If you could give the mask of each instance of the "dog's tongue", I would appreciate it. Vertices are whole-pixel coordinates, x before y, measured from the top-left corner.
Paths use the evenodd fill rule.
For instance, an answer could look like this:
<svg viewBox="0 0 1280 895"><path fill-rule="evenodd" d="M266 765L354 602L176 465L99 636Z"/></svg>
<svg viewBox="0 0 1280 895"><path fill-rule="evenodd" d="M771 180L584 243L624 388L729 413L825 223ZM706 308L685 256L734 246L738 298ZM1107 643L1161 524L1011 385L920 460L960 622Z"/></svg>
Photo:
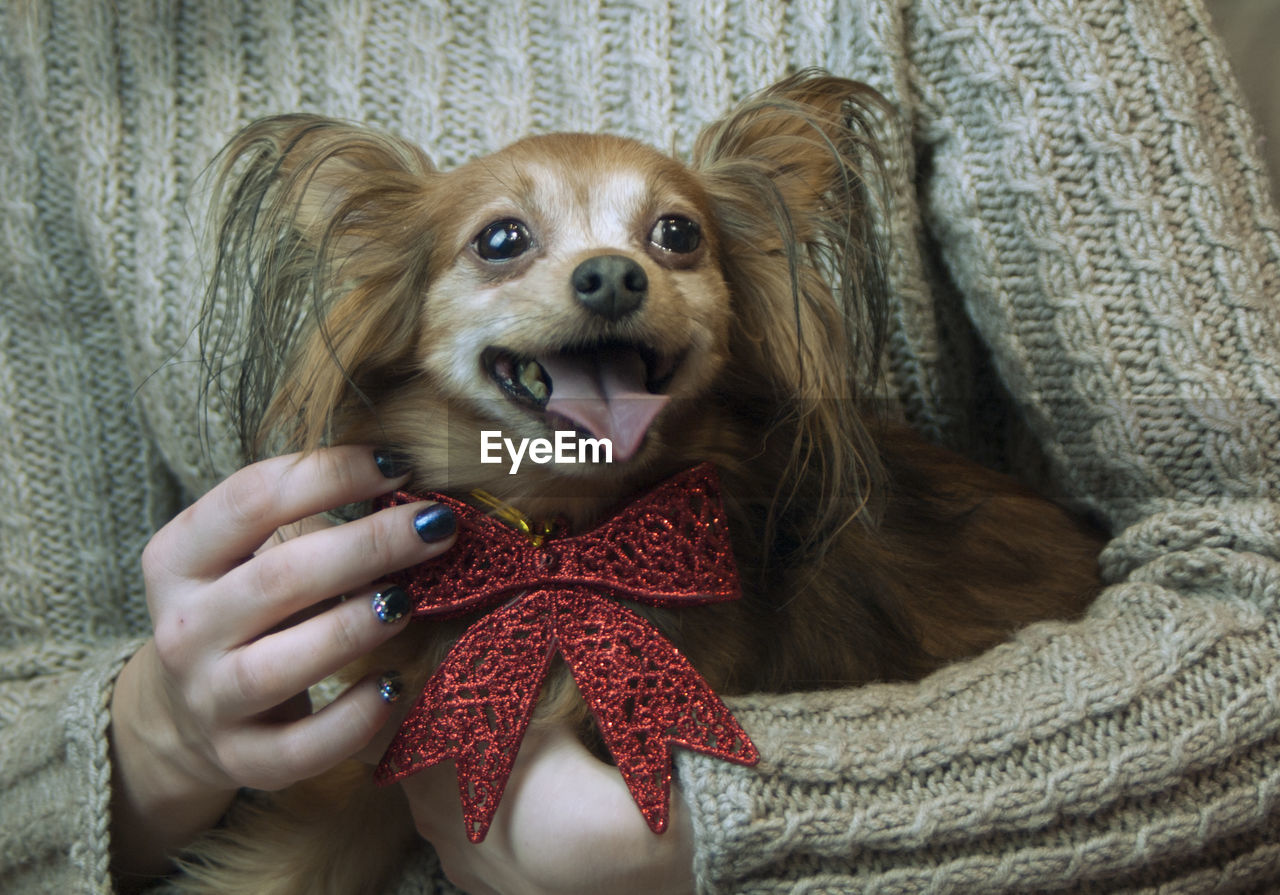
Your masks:
<svg viewBox="0 0 1280 895"><path fill-rule="evenodd" d="M668 401L668 396L651 394L645 388L646 366L638 350L618 347L593 354L575 355L560 354L536 358L551 377L551 393L546 405L546 411L566 418L598 438L608 438L612 444L613 456L616 461L626 461L636 453L651 423Z"/></svg>

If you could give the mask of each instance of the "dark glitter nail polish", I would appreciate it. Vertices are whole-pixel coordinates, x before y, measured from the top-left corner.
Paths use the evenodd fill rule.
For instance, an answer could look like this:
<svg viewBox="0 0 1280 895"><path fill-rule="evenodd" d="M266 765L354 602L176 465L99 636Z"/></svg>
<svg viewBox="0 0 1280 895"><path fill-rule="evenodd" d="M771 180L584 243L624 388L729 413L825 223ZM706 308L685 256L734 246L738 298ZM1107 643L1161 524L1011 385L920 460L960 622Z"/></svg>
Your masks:
<svg viewBox="0 0 1280 895"><path fill-rule="evenodd" d="M375 614L381 622L391 624L403 618L410 612L410 599L407 593L401 588L397 586L391 586L375 594L372 599L372 607Z"/></svg>
<svg viewBox="0 0 1280 895"><path fill-rule="evenodd" d="M374 450L374 461L383 476L390 479L399 477L409 472L410 468L406 459L393 451L382 449Z"/></svg>
<svg viewBox="0 0 1280 895"><path fill-rule="evenodd" d="M402 690L402 684L400 676L397 672L391 671L382 675L378 680L379 693L384 702L389 704L397 701L401 694Z"/></svg>
<svg viewBox="0 0 1280 895"><path fill-rule="evenodd" d="M431 543L446 539L456 531L456 521L453 511L448 507L442 504L434 504L423 509L414 518L414 528L418 535L424 542Z"/></svg>

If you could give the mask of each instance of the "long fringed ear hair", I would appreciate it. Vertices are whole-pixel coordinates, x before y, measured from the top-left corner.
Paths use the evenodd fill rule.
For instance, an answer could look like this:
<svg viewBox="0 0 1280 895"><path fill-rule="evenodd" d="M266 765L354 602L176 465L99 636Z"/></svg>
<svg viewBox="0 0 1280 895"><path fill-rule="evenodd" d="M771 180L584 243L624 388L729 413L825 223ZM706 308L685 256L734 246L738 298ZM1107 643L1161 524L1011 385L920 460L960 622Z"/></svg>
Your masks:
<svg viewBox="0 0 1280 895"><path fill-rule="evenodd" d="M805 70L754 96L733 114L706 129L695 144L693 160L712 196L723 246L724 271L734 302L733 360L739 393L761 395L763 406L781 407L784 418L771 420L774 432L790 432L785 469L771 508L770 530L786 516L792 547L820 553L841 528L860 515L865 522L876 518L883 474L877 450L864 422L868 390L877 383L887 310L881 247L874 225L875 202L882 201L881 161L870 123L875 112L888 112L887 102L864 84Z"/></svg>
<svg viewBox="0 0 1280 895"><path fill-rule="evenodd" d="M374 416L377 384L413 374L409 366L416 315L426 286L430 247L423 244L425 229L411 224L429 213L429 185L436 172L428 157L408 142L347 123L312 115L286 115L259 120L246 128L223 150L213 198L215 261L198 328L208 388L223 387L239 436L245 462L282 450L306 450L321 446L356 415Z"/></svg>

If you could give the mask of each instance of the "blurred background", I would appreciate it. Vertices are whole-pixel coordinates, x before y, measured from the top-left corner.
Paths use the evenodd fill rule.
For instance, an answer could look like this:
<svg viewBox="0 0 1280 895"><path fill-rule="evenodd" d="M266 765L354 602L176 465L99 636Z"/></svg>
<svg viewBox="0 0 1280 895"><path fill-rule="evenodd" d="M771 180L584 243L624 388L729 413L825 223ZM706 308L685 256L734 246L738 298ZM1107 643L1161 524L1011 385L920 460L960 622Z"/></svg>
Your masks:
<svg viewBox="0 0 1280 895"><path fill-rule="evenodd" d="M1258 124L1263 143L1262 153L1270 169L1273 196L1280 206L1280 0L1205 0L1216 30L1225 44L1234 69Z"/></svg>

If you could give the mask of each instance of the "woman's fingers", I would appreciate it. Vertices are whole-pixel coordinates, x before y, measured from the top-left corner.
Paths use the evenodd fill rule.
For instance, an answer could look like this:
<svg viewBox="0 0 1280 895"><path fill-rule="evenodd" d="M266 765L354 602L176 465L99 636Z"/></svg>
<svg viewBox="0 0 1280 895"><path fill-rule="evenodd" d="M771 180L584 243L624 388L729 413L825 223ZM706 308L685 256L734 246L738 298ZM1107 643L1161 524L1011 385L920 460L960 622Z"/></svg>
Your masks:
<svg viewBox="0 0 1280 895"><path fill-rule="evenodd" d="M317 772L358 750L389 718L389 709L373 683L362 684L314 717L304 693L312 685L373 650L403 628L409 608L407 596L380 602L381 619L372 604L372 584L394 571L429 559L453 544L454 519L446 506L426 502L390 508L344 525L321 526L254 554L282 525L305 530L317 514L340 505L380 495L404 481L383 474L372 449L339 446L259 463L238 472L153 537L143 559L154 632L150 647L135 657L148 685L140 688L137 710L125 705L145 729L171 733L155 751L205 788L250 785L274 789ZM341 603L332 599L344 595L361 595Z"/></svg>
<svg viewBox="0 0 1280 895"><path fill-rule="evenodd" d="M267 790L276 790L302 779L317 775L355 754L388 720L393 709L383 695L377 675L372 675L351 687L331 703L313 714L281 725L267 722L242 726L229 735L220 746L220 762L240 785Z"/></svg>
<svg viewBox="0 0 1280 895"><path fill-rule="evenodd" d="M302 535L262 553L227 573L218 584L221 639L231 646L243 644L320 601L362 589L385 574L434 558L454 543L452 511L440 504L417 503L389 508L351 522ZM424 540L416 523L425 515L440 518L432 534L439 539Z"/></svg>
<svg viewBox="0 0 1280 895"><path fill-rule="evenodd" d="M144 566L151 575L182 579L215 579L251 556L278 528L333 508L379 496L403 481L403 477L387 478L380 469L372 449L364 446L337 446L303 455L295 454L268 459L239 470L175 518L154 537L144 556Z"/></svg>
<svg viewBox="0 0 1280 895"><path fill-rule="evenodd" d="M377 592L367 590L316 615L253 641L228 653L220 663L214 686L220 691L215 698L218 705L234 706L236 714L258 714L276 706L370 652L403 629L409 620L410 598L401 588L389 586Z"/></svg>

